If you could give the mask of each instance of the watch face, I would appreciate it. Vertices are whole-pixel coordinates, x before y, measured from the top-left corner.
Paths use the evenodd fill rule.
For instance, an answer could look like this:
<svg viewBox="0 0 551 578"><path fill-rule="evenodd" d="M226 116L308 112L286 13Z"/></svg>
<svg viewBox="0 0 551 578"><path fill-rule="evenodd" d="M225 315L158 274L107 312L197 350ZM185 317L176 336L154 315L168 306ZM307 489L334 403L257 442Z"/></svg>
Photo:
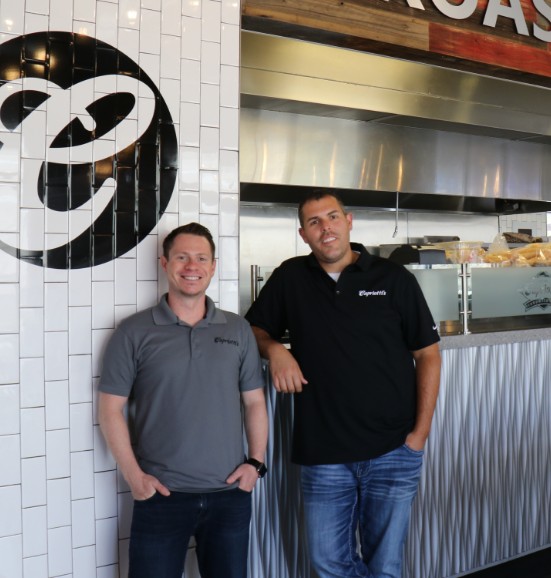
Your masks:
<svg viewBox="0 0 551 578"><path fill-rule="evenodd" d="M253 458L248 458L245 462L253 466L256 470L259 476L259 477L263 477L267 472L267 468L265 464Z"/></svg>

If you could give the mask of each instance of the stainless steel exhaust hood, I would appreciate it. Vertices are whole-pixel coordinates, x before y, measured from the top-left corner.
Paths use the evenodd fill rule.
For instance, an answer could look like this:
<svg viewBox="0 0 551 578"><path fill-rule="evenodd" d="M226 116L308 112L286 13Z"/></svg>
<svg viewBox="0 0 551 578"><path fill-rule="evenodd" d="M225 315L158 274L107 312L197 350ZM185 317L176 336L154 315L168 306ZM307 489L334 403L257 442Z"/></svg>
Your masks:
<svg viewBox="0 0 551 578"><path fill-rule="evenodd" d="M295 202L302 187L330 187L338 190L348 205L393 208L397 199L401 208L495 213L548 211L551 193L551 91L545 88L285 38L242 32L240 177L242 201Z"/></svg>

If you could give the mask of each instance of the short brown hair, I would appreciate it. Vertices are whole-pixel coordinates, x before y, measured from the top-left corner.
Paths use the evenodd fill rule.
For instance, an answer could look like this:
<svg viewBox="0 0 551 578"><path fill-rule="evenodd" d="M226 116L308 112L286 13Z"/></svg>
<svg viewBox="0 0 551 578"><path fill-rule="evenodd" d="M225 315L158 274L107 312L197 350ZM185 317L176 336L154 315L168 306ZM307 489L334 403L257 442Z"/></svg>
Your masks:
<svg viewBox="0 0 551 578"><path fill-rule="evenodd" d="M332 197L336 199L344 214L346 214L345 208L341 198L337 193L331 190L325 189L313 189L307 193L301 201L298 208L299 221L302 228L304 225L303 207L309 202L314 201L318 201L326 197Z"/></svg>
<svg viewBox="0 0 551 578"><path fill-rule="evenodd" d="M163 241L163 256L168 260L170 251L174 243L176 237L182 234L189 234L204 237L209 243L212 253L213 260L215 256L215 244L211 233L209 229L198 223L194 222L189 223L178 227L174 229L167 235Z"/></svg>

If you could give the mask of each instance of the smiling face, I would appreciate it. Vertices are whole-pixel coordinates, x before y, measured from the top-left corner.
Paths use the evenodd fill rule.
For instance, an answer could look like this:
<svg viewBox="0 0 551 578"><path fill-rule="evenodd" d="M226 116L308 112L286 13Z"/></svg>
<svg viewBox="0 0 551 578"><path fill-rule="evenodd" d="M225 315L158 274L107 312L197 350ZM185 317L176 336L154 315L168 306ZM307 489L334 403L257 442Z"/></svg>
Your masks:
<svg viewBox="0 0 551 578"><path fill-rule="evenodd" d="M336 198L332 196L325 196L318 200L310 200L302 206L302 221L303 225L299 230L301 237L310 247L321 266L328 272L340 272L355 259L350 246L350 232L352 228L352 214L346 214Z"/></svg>
<svg viewBox="0 0 551 578"><path fill-rule="evenodd" d="M205 237L186 233L176 236L169 251L168 258L161 256L161 265L167 276L169 287L169 295L178 298L186 298L203 297L215 272L216 264L209 242Z"/></svg>

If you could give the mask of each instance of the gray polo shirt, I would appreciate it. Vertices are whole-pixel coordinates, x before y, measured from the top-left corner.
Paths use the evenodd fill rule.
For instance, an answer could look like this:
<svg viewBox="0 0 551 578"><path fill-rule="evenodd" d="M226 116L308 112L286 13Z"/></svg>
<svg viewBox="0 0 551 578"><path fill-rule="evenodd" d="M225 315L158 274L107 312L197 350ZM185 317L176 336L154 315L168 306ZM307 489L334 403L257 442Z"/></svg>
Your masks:
<svg viewBox="0 0 551 578"><path fill-rule="evenodd" d="M240 392L264 387L258 350L249 324L238 315L218 309L207 296L207 316L193 327L179 320L168 305L165 294L157 306L133 315L121 323L107 345L99 387L100 391L129 398L128 422L134 451L142 469L157 478L172 491L194 492L227 489L226 478L243 461L244 451Z"/></svg>

